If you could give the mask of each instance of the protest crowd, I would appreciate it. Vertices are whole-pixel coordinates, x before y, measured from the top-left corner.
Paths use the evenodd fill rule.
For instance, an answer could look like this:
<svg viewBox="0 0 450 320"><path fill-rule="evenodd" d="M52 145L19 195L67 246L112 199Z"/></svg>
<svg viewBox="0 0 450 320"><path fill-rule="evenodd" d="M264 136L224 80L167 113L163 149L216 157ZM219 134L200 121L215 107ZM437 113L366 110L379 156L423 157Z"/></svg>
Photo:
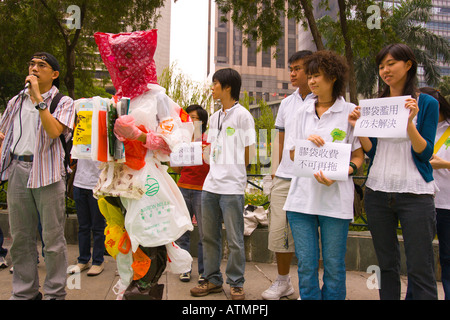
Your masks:
<svg viewBox="0 0 450 320"><path fill-rule="evenodd" d="M97 32L94 36L102 59L110 75L117 94L111 99L96 97L75 100L59 94L60 66L53 54L39 51L30 57L25 88L10 100L0 122L1 155L0 160L0 179L8 182L7 200L12 241L9 251L12 261L12 300L64 300L68 264L64 231L66 187L72 184L79 226L78 235L79 257L68 273L87 272L91 277L102 274L104 250L116 260L120 278L114 288L118 300L161 300L164 286L157 282L165 270L179 274L179 281L190 282L193 268L198 270L198 283L189 290L194 298L221 292L225 281L234 300L245 300L245 282L254 280L245 278L244 215L247 168L255 153L256 135L254 117L239 102L241 75L229 67L216 71L212 78L211 94L221 107L211 115L201 105L178 106L158 84L153 56L156 49L156 30L138 32L114 34ZM348 67L346 59L331 51L298 51L289 58L290 82L297 89L282 101L277 114L274 160L269 210L268 249L275 253L278 277L260 296L267 300L278 300L294 293L297 285L301 300L344 300L346 296L346 247L349 227L354 215L354 177L368 157L369 163L364 196L365 211L381 273L379 298L389 300L400 300L400 251L396 228L401 225L407 263L407 299L434 300L438 299L432 243L437 234L445 298L450 300L450 152L447 148L450 137L450 104L436 89L417 87L417 63L411 48L402 44L392 44L379 51L375 58L384 87L379 98L363 100L358 106L345 100ZM37 240L34 235L39 228L47 273L42 294L39 290ZM197 267L189 251L194 220L199 234ZM223 226L226 231L228 254L225 273L221 271ZM294 254L298 261L298 283L292 283L289 271ZM2 247L3 237L0 233L0 267L7 267L4 257L8 251ZM319 259L323 261L323 285L319 280ZM168 174L169 168L180 176L177 182ZM67 152L76 164L66 162Z"/></svg>

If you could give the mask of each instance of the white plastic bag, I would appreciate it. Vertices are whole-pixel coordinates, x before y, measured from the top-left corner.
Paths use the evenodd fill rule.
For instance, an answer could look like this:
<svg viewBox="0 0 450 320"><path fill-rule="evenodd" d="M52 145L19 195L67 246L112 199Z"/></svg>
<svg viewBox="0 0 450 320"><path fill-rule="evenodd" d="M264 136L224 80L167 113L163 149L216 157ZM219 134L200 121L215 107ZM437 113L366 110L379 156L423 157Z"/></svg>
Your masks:
<svg viewBox="0 0 450 320"><path fill-rule="evenodd" d="M188 230L192 232L193 228L189 212L183 197L179 189L174 181L167 172L167 166L162 165L152 157L146 156L146 165L140 170L146 173L145 186L145 194L139 199L133 199L121 197L121 201L127 211L125 218L125 226L131 241L131 246L134 253L139 245L146 247L154 247L164 245L175 241Z"/></svg>
<svg viewBox="0 0 450 320"><path fill-rule="evenodd" d="M185 273L190 271L192 267L192 263L193 259L189 252L181 248L174 242L166 245L167 254L168 258L166 270L172 273L179 274Z"/></svg>
<svg viewBox="0 0 450 320"><path fill-rule="evenodd" d="M165 94L165 89L155 84L149 84L148 87L150 90L141 95L134 98L130 101L130 110L129 114L135 118L135 126L144 125L147 130L151 130L156 133L160 134L172 151L178 144L190 142L193 132L193 124L186 112ZM155 149L154 154L159 161L170 161L169 156Z"/></svg>
<svg viewBox="0 0 450 320"><path fill-rule="evenodd" d="M136 199L140 199L145 192L145 181L146 173L141 170L136 170L132 169L123 163L110 162L100 164L101 172L96 186L93 190L93 194L97 199L101 196L126 197Z"/></svg>
<svg viewBox="0 0 450 320"><path fill-rule="evenodd" d="M134 272L131 266L133 262L133 259L131 250L126 254L124 254L120 252L117 254L116 259L117 267L119 275L122 280L122 284L126 286L128 286L131 282L132 281Z"/></svg>
<svg viewBox="0 0 450 320"><path fill-rule="evenodd" d="M258 226L260 224L263 226L268 226L268 221L267 210L265 210L263 206L259 206L247 205L244 209L244 236L248 236L252 234L252 233Z"/></svg>

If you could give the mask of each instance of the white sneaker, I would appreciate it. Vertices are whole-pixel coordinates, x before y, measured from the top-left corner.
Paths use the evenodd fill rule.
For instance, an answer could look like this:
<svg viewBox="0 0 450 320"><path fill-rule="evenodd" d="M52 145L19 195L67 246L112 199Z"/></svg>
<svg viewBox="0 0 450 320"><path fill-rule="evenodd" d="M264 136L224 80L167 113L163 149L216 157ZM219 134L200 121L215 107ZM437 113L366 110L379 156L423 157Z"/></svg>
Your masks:
<svg viewBox="0 0 450 320"><path fill-rule="evenodd" d="M269 288L262 293L262 298L265 300L278 300L282 297L291 295L294 293L294 289L289 278L288 280L284 281L278 280L278 279L274 282L272 284Z"/></svg>

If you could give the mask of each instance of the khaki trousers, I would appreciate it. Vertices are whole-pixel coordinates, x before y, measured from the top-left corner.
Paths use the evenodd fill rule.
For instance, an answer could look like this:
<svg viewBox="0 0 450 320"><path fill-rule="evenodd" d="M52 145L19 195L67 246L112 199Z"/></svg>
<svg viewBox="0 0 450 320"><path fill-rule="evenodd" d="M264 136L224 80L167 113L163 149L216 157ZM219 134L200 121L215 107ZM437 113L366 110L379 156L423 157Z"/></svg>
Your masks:
<svg viewBox="0 0 450 320"><path fill-rule="evenodd" d="M10 251L14 269L13 275L11 300L22 300L35 298L39 292L39 281L37 265L38 254L37 249L38 226L39 218L42 226L42 234L44 245L43 251L45 256L46 276L43 287L44 293L44 299L64 299L66 294L65 289L67 273L67 254L66 241L64 236L65 214L65 184L63 180L44 187L33 189L27 188L27 183L32 163L14 160L11 164L8 186L7 199L11 233L13 242Z"/></svg>

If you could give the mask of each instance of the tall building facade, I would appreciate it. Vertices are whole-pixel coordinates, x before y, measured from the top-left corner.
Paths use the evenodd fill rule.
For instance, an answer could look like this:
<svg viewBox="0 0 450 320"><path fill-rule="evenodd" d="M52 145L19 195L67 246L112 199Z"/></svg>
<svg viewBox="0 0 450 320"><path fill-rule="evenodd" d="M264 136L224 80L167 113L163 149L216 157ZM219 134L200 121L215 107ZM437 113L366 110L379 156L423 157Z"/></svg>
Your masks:
<svg viewBox="0 0 450 320"><path fill-rule="evenodd" d="M242 31L235 27L231 20L230 15L226 16L227 22L222 21L223 14L220 11L216 5L211 12L215 15L214 41L210 45L213 50L214 68L213 72L220 69L230 67L241 73L242 81L241 95L246 92L257 101L262 99L268 102L279 100L292 93L295 89L290 85L288 66L288 60L290 56L297 51L298 43L298 36L297 25L294 19L280 18L281 25L283 26L284 33L279 42L278 46L262 51L257 51L257 42L253 40L250 41L250 46L248 48L243 42L243 35ZM275 59L275 52L278 53Z"/></svg>
<svg viewBox="0 0 450 320"><path fill-rule="evenodd" d="M429 30L438 35L443 37L450 42L450 0L432 0L433 10L431 18L429 22L424 26ZM450 63L445 63L441 60L438 60L438 64L440 68L441 72L441 76L450 76ZM419 69L419 76L421 79L421 85L425 85L423 78L423 71Z"/></svg>

